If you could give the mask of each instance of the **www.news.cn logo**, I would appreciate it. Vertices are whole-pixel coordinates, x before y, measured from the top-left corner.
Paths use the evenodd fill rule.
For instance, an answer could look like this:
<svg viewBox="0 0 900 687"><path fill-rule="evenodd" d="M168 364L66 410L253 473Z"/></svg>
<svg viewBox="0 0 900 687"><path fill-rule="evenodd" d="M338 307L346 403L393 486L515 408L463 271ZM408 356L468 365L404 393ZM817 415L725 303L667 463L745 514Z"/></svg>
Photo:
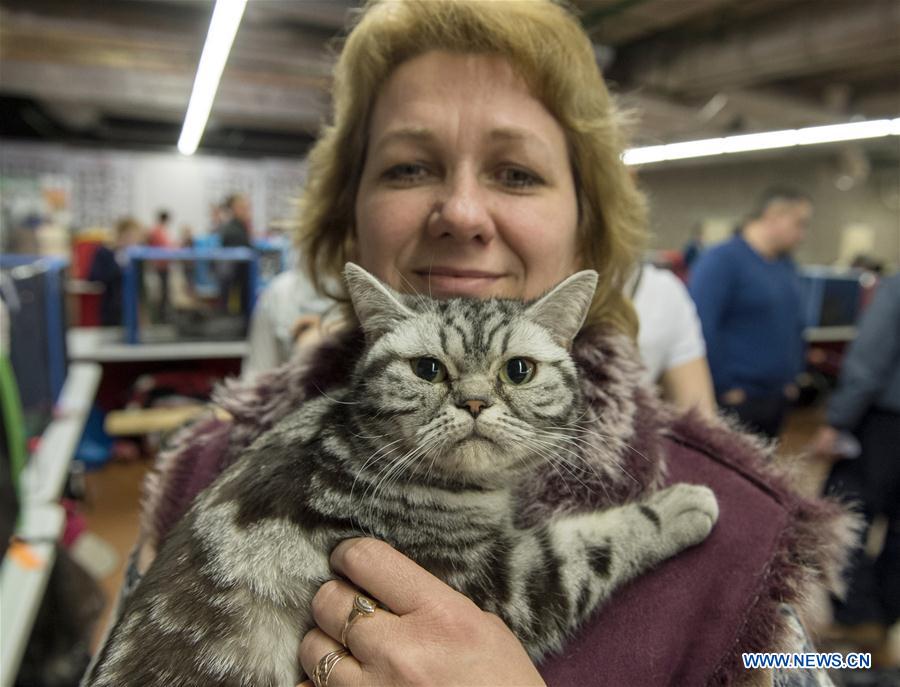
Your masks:
<svg viewBox="0 0 900 687"><path fill-rule="evenodd" d="M781 653L769 652L767 653L743 653L742 658L745 669L786 669L790 670L809 669L837 670L842 669L871 669L871 653L849 653L845 655L837 652L825 653L810 652L806 653Z"/></svg>

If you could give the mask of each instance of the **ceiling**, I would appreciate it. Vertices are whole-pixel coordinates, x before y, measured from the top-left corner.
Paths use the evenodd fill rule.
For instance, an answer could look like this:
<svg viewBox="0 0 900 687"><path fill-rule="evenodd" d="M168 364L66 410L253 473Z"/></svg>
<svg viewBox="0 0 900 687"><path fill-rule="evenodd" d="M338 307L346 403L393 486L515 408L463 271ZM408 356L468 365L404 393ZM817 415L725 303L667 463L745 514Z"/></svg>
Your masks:
<svg viewBox="0 0 900 687"><path fill-rule="evenodd" d="M659 143L733 133L797 127L852 120L900 116L900 0L576 0L584 24L596 44L598 60L615 91L636 117L633 134L636 143ZM0 0L0 137L159 150L175 148L213 6L205 0ZM296 156L306 151L327 114L329 77L334 53L330 48L357 3L349 0L250 0L223 77L200 151L251 156Z"/></svg>

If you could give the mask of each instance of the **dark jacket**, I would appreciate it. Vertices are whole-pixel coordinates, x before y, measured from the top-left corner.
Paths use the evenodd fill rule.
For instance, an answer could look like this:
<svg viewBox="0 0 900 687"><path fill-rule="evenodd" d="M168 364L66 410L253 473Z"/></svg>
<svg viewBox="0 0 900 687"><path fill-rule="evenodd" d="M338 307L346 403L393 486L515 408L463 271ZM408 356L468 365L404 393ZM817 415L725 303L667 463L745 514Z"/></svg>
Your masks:
<svg viewBox="0 0 900 687"><path fill-rule="evenodd" d="M218 229L222 247L226 248L233 247L251 247L250 233L247 225L237 218L232 218Z"/></svg>
<svg viewBox="0 0 900 687"><path fill-rule="evenodd" d="M856 337L843 361L838 387L828 403L827 420L831 426L849 431L855 430L870 407L900 414L900 273L882 281L871 304L860 320Z"/></svg>
<svg viewBox="0 0 900 687"><path fill-rule="evenodd" d="M100 312L102 326L119 326L122 322L122 291L123 273L113 250L101 244L95 251L91 264L88 276L88 280L102 283L105 289L101 297Z"/></svg>

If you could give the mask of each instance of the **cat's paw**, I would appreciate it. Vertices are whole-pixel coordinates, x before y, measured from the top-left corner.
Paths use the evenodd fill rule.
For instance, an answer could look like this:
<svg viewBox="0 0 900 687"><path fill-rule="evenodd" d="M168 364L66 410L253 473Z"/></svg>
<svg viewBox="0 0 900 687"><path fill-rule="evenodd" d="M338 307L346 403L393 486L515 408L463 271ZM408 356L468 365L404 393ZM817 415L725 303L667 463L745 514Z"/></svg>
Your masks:
<svg viewBox="0 0 900 687"><path fill-rule="evenodd" d="M704 486L679 483L656 493L638 507L643 515L653 523L671 554L704 541L710 533L718 518L719 512L718 503L712 490Z"/></svg>

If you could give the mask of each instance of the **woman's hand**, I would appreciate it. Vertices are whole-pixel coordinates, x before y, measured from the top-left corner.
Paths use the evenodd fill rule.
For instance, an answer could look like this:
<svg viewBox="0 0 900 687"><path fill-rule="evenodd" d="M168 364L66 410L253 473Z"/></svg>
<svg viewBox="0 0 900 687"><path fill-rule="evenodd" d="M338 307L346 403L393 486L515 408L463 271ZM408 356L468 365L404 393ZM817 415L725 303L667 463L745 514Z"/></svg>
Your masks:
<svg viewBox="0 0 900 687"><path fill-rule="evenodd" d="M377 601L380 607L371 615L362 615L353 622L346 636L347 646L351 653L335 664L327 682L327 687L366 685L410 686L415 685L544 685L543 681L519 641L497 616L482 611L469 599L451 588L384 542L372 539L351 539L340 543L331 554L331 567L348 582L332 580L323 584L313 599L312 608L317 627L306 634L301 643L299 655L304 672L311 677L323 656L340 648L341 632L353 606L356 594L361 593Z"/></svg>
<svg viewBox="0 0 900 687"><path fill-rule="evenodd" d="M839 433L835 428L828 426L822 426L816 432L811 443L811 448L814 455L834 459L836 456L836 451Z"/></svg>
<svg viewBox="0 0 900 687"><path fill-rule="evenodd" d="M313 314L299 316L294 322L292 329L292 338L296 348L305 348L319 342L322 338L321 323L321 316Z"/></svg>

